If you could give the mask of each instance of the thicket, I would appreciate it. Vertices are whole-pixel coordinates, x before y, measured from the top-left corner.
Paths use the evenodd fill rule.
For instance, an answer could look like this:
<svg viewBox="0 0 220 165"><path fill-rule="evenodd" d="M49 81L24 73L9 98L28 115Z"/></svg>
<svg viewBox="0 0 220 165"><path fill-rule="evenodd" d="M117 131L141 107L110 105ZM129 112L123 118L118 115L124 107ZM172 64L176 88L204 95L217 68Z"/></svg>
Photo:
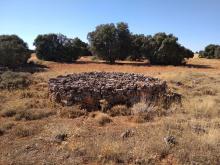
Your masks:
<svg viewBox="0 0 220 165"><path fill-rule="evenodd" d="M79 38L71 39L61 34L45 34L43 35L38 35L34 42L34 46L36 47L36 54L39 59L50 61L63 62L72 62L76 60L82 55L89 52L88 49L88 45L80 40Z"/></svg>
<svg viewBox="0 0 220 165"><path fill-rule="evenodd" d="M186 48L178 43L178 38L171 34L162 33L158 33L152 36L150 35L146 36L142 34L132 34L129 29L128 24L124 23L125 22L121 22L116 25L112 23L110 24L104 24L97 26L95 30L89 33L88 34L88 38L89 42L92 52L100 58L110 63L115 63L116 60L123 60L129 58L132 60L139 60L143 58L148 58L151 64L170 65L180 65L186 61L184 60L194 56L194 53L190 50Z"/></svg>
<svg viewBox="0 0 220 165"><path fill-rule="evenodd" d="M214 59L220 59L220 45L217 45L211 44L207 46L206 46L204 50L199 52L199 57L203 58Z"/></svg>
<svg viewBox="0 0 220 165"><path fill-rule="evenodd" d="M5 66L13 67L27 63L27 61L30 57L30 52L26 43L20 38L16 35L0 35L0 65Z"/></svg>

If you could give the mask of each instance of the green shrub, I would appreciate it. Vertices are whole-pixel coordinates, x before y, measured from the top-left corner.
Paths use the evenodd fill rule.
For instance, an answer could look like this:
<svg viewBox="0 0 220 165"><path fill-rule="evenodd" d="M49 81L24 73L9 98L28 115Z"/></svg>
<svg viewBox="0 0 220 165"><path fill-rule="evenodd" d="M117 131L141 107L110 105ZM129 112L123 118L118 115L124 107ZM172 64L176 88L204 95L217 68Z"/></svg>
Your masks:
<svg viewBox="0 0 220 165"><path fill-rule="evenodd" d="M112 24L105 24L97 26L95 31L89 33L88 35L88 39L90 43L92 50L98 57L112 64L116 62L114 61L117 59L119 51L119 41L117 31L117 29L114 24L110 23Z"/></svg>
<svg viewBox="0 0 220 165"><path fill-rule="evenodd" d="M30 73L15 72L7 71L0 75L0 89L11 89L24 88L28 86L31 82L30 76L31 77Z"/></svg>
<svg viewBox="0 0 220 165"><path fill-rule="evenodd" d="M34 44L36 47L36 54L39 59L50 61L65 62L72 62L78 59L79 57L82 53L82 46L80 42L80 47L78 46L79 40L80 39L70 39L65 36L61 34L46 34L44 35L38 35L34 42Z"/></svg>
<svg viewBox="0 0 220 165"><path fill-rule="evenodd" d="M124 60L129 55L131 44L131 35L128 27L128 23L120 22L116 24L116 25L112 23L108 24L103 24L96 27L95 31L91 32L88 34L88 38L92 52L100 58L110 63L115 63L115 60Z"/></svg>
<svg viewBox="0 0 220 165"><path fill-rule="evenodd" d="M89 45L81 40L77 37L73 39L73 43L75 46L76 47L80 50L80 56L91 56L92 54L89 49Z"/></svg>
<svg viewBox="0 0 220 165"><path fill-rule="evenodd" d="M191 50L187 49L179 44L177 41L179 39L171 34L167 35L166 33L157 33L151 38L150 39L148 47L150 49L148 54L146 54L146 58L147 58L150 60L151 64L168 65L180 65L184 63L185 61L185 59L191 58L195 55L194 54Z"/></svg>
<svg viewBox="0 0 220 165"><path fill-rule="evenodd" d="M206 46L204 50L205 51L200 51L199 53L199 57L201 58L216 59L220 59L220 45L217 45L211 44L207 46Z"/></svg>
<svg viewBox="0 0 220 165"><path fill-rule="evenodd" d="M185 63L185 59L192 58L195 54L190 50L185 48L178 43L178 38L171 34L167 35L166 33L158 33L153 36L147 36L143 35L133 34L129 31L128 24L121 22L116 25L112 23L110 24L103 24L96 27L96 29L88 34L88 38L90 45L91 49L95 55L106 61L110 63L115 63L116 60L123 60L128 57L132 60L138 60L146 58L153 64L166 65L180 65Z"/></svg>
<svg viewBox="0 0 220 165"><path fill-rule="evenodd" d="M30 57L30 53L27 45L22 39L15 35L0 35L0 65L12 67L15 67L19 65L25 64Z"/></svg>

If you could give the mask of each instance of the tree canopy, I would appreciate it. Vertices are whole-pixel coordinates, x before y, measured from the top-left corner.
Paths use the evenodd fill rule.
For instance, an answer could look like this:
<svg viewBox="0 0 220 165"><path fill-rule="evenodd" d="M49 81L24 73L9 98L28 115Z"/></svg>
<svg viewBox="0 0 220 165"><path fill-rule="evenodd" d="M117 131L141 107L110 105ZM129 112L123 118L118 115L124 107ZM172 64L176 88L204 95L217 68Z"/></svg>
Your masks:
<svg viewBox="0 0 220 165"><path fill-rule="evenodd" d="M215 59L213 58L218 59L220 59L220 45L219 45L209 44L211 45L207 45L204 50L205 51L200 51L199 53L199 57L204 58Z"/></svg>
<svg viewBox="0 0 220 165"><path fill-rule="evenodd" d="M123 60L128 57L132 60L136 60L146 58L153 64L170 65L179 65L184 63L185 59L193 57L194 53L190 50L182 46L178 42L178 38L171 34L162 33L158 33L153 36L150 35L146 36L142 34L132 34L129 29L128 24L122 22L115 24L111 23L112 24L103 24L96 27L95 31L89 33L88 38L91 48L94 54L108 62L113 63L117 60Z"/></svg>
<svg viewBox="0 0 220 165"><path fill-rule="evenodd" d="M150 60L151 64L170 65L179 65L185 62L184 60L190 58L194 57L194 53L190 50L182 46L177 42L178 40L179 39L171 34L161 33L156 33L151 39L150 37L149 45L151 46L149 46L151 50L146 57Z"/></svg>
<svg viewBox="0 0 220 165"><path fill-rule="evenodd" d="M26 43L20 38L16 35L0 35L0 65L7 66L15 66L25 64L30 57L30 52Z"/></svg>
<svg viewBox="0 0 220 165"><path fill-rule="evenodd" d="M80 40L78 38L72 39L68 38L65 36L61 34L46 34L42 35L38 35L34 42L34 44L36 47L36 54L39 59L51 61L66 62L71 62L77 60L82 53L82 48L80 47L84 46L84 43Z"/></svg>
<svg viewBox="0 0 220 165"><path fill-rule="evenodd" d="M117 58L119 54L120 49L119 48L119 42L118 31L114 24L103 24L96 27L95 31L89 33L88 35L88 39L91 46L92 51L99 57L105 60L110 63L114 63Z"/></svg>

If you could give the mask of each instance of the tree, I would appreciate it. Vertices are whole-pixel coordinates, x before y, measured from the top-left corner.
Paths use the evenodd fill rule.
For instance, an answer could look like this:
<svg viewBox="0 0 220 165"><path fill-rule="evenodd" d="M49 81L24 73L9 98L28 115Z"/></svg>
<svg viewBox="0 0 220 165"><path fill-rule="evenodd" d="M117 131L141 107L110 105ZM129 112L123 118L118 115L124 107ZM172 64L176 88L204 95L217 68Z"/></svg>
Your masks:
<svg viewBox="0 0 220 165"><path fill-rule="evenodd" d="M129 56L133 60L138 60L144 57L148 59L152 64L173 65L179 65L185 62L185 59L193 57L194 53L190 50L182 46L177 42L179 39L171 34L162 33L158 33L153 36L138 35L136 34L134 35L130 33L127 23L121 22L116 25L112 24L106 24L100 25L96 27L95 31L89 33L88 38L92 51L98 56L103 59L113 64L117 59L123 60Z"/></svg>
<svg viewBox="0 0 220 165"><path fill-rule="evenodd" d="M75 47L76 46L79 50L80 48L80 56L88 56L92 55L92 54L89 49L89 45L81 40L77 37L73 39L73 43Z"/></svg>
<svg viewBox="0 0 220 165"><path fill-rule="evenodd" d="M20 65L25 64L30 57L30 53L27 45L23 40L16 35L1 35L0 38L0 65L14 67L18 65Z"/></svg>
<svg viewBox="0 0 220 165"><path fill-rule="evenodd" d="M130 53L131 49L131 34L129 30L128 24L123 22L119 22L121 23L117 23L117 31L119 46L118 59L123 60L127 58Z"/></svg>
<svg viewBox="0 0 220 165"><path fill-rule="evenodd" d="M148 38L142 34L141 35L135 34L133 35L131 35L131 49L130 56L131 60L140 60L143 56L147 56L149 49L149 45Z"/></svg>
<svg viewBox="0 0 220 165"><path fill-rule="evenodd" d="M117 29L114 24L105 24L97 26L95 31L89 33L88 35L88 39L91 46L92 50L96 55L102 59L103 59L112 64L116 62L114 61L117 59L119 52L119 47L118 49L119 44L119 40L118 36Z"/></svg>
<svg viewBox="0 0 220 165"><path fill-rule="evenodd" d="M211 45L207 45L204 50L205 51L200 51L199 53L199 57L204 58L214 59L215 57L216 59L220 58L220 45L219 45L209 44Z"/></svg>
<svg viewBox="0 0 220 165"><path fill-rule="evenodd" d="M47 34L43 35L38 35L34 42L34 44L36 48L36 54L39 59L51 61L64 62L71 62L77 60L81 53L81 48L77 47L74 39L70 39L65 36L61 34Z"/></svg>
<svg viewBox="0 0 220 165"><path fill-rule="evenodd" d="M215 51L214 56L216 59L220 59L220 46L219 46L217 47L216 47Z"/></svg>
<svg viewBox="0 0 220 165"><path fill-rule="evenodd" d="M179 65L185 62L184 60L190 58L194 56L194 54L191 50L187 49L179 44L177 41L179 39L171 34L167 35L166 33L156 33L149 41L149 52L146 57L147 58L150 60L151 64L170 65Z"/></svg>

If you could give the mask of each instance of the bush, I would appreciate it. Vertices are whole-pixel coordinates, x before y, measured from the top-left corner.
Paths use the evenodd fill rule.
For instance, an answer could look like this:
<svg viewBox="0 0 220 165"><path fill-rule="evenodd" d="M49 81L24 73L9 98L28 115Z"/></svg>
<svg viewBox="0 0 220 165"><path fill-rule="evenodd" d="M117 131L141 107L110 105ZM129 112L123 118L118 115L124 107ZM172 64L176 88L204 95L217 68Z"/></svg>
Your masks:
<svg viewBox="0 0 220 165"><path fill-rule="evenodd" d="M105 24L97 26L95 31L89 33L88 35L88 39L90 43L92 51L100 58L112 64L116 62L114 61L117 59L119 51L119 41L117 31L117 29L114 24Z"/></svg>
<svg viewBox="0 0 220 165"><path fill-rule="evenodd" d="M20 72L16 73L16 72L7 71L0 75L0 89L11 89L24 88L28 86L31 82L31 78L30 80L31 75L28 73L24 73Z"/></svg>
<svg viewBox="0 0 220 165"><path fill-rule="evenodd" d="M128 56L132 60L139 60L143 58L148 58L151 64L170 65L179 65L184 63L186 59L190 58L194 56L194 54L191 50L187 49L179 44L177 38L171 34L167 35L166 33L158 33L153 36L138 35L130 33L127 23L120 22L116 27L114 23L100 25L96 27L95 31L89 33L88 38L91 48L95 55L106 61L110 63L115 63L115 60L125 60Z"/></svg>
<svg viewBox="0 0 220 165"><path fill-rule="evenodd" d="M118 46L119 47L118 58L116 59L122 60L126 59L130 53L131 49L131 43L132 45L131 40L132 42L131 38L131 34L127 23L121 22L119 23L117 23L117 28L116 26L117 30L118 40L119 41Z"/></svg>
<svg viewBox="0 0 220 165"><path fill-rule="evenodd" d="M35 39L34 44L36 47L36 54L39 59L50 61L63 62L72 62L78 59L81 54L81 48L76 46L78 45L75 43L77 40L67 38L67 37L61 34L46 34L44 35L40 35Z"/></svg>
<svg viewBox="0 0 220 165"><path fill-rule="evenodd" d="M0 35L0 65L12 67L15 67L19 65L25 64L30 57L30 53L27 45L22 39L15 35Z"/></svg>
<svg viewBox="0 0 220 165"><path fill-rule="evenodd" d="M191 50L187 49L179 44L177 41L179 39L171 34L168 35L164 33L158 33L153 36L153 37L149 39L149 45L147 45L150 53L145 54L146 58L147 58L150 60L151 64L170 65L180 65L184 63L185 61L185 59L191 58L195 55L194 54Z"/></svg>
<svg viewBox="0 0 220 165"><path fill-rule="evenodd" d="M73 42L75 46L79 49L80 49L80 56L91 56L92 54L90 50L89 49L89 45L86 43L82 41L77 37L74 39L73 38Z"/></svg>
<svg viewBox="0 0 220 165"><path fill-rule="evenodd" d="M145 47L143 47L146 40L146 37L143 35L132 35L131 37L132 41L131 50L131 55L129 57L131 61L134 61L140 59L144 56L144 50L143 48Z"/></svg>
<svg viewBox="0 0 220 165"><path fill-rule="evenodd" d="M199 57L201 58L216 59L220 59L220 45L217 45L211 44L207 46L206 46L204 50L205 51L200 51L199 53Z"/></svg>
<svg viewBox="0 0 220 165"><path fill-rule="evenodd" d="M100 25L96 27L95 31L91 32L88 34L88 38L91 48L95 55L104 60L105 60L110 63L115 63L115 60L122 60L126 59L130 52L131 42L131 35L127 24L123 22L121 22L116 25L112 23L110 24L106 24Z"/></svg>

